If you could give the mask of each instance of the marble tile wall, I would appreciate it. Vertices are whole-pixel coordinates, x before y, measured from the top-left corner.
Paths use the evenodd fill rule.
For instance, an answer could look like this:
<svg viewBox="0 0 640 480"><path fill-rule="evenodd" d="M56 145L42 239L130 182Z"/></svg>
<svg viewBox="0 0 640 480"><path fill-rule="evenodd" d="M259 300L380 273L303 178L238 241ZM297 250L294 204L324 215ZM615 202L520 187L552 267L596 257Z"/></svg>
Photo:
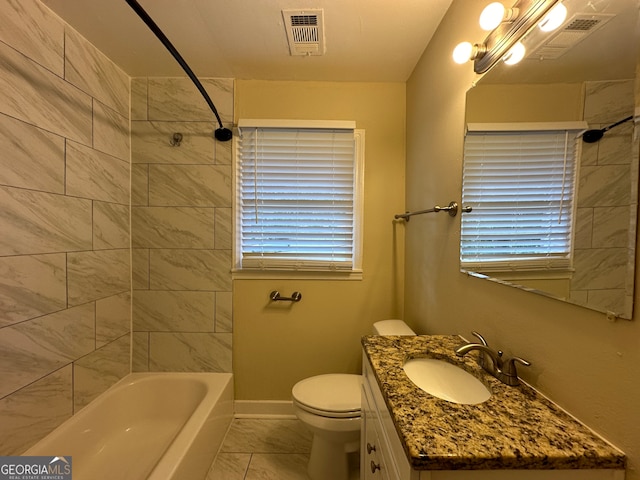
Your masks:
<svg viewBox="0 0 640 480"><path fill-rule="evenodd" d="M232 161L231 142L219 142L214 139L215 117L189 78L154 78L132 78L132 145L132 197L133 349L133 371L198 371L231 372L232 345L231 256ZM233 79L200 79L227 126L233 122ZM172 146L170 142L174 133L181 133L184 138L179 146Z"/></svg>
<svg viewBox="0 0 640 480"><path fill-rule="evenodd" d="M129 219L130 203L129 77L37 0L0 0L0 213L0 455L18 455L130 371L131 303Z"/></svg>
<svg viewBox="0 0 640 480"><path fill-rule="evenodd" d="M574 259L575 273L571 283L571 298L600 310L626 314L629 319L633 298L633 277L628 274L627 266L634 263L634 241L629 238L635 230L636 218L638 146L633 137L633 122L627 122L607 132L599 142L588 144L583 142L579 174ZM585 90L584 120L593 128L602 128L634 114L634 80L626 81L587 82Z"/></svg>

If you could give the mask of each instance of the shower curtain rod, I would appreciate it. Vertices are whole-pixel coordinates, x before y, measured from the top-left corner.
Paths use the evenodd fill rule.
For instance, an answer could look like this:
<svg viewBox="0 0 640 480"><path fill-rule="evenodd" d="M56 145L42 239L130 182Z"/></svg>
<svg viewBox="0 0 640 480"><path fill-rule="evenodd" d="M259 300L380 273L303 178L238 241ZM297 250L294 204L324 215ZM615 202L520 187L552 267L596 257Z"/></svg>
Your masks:
<svg viewBox="0 0 640 480"><path fill-rule="evenodd" d="M224 127L219 114L216 108L208 94L199 80L184 59L176 49L158 26L143 8L136 0L125 0L128 4L139 16L173 56L193 82L202 95L214 114L220 126L214 133L216 139L220 141L229 141L232 137L232 131Z"/></svg>

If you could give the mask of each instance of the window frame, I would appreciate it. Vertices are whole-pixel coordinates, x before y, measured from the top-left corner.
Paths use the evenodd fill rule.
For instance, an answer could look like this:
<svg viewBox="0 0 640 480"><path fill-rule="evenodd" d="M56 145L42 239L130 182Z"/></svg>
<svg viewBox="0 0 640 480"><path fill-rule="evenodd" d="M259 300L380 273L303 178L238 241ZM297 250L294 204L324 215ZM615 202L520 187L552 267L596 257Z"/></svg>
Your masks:
<svg viewBox="0 0 640 480"><path fill-rule="evenodd" d="M237 122L240 133L242 128L299 129L331 130L338 129L352 130L354 135L354 172L353 195L353 210L352 267L337 269L326 266L315 268L275 267L267 262L261 268L242 266L242 229L241 218L242 210L240 160L240 150L237 145L241 140L239 135L234 135L233 172L234 202L232 215L233 219L233 260L232 275L234 279L256 279L271 278L286 279L290 278L352 280L362 280L364 189L365 140L365 130L356 128L355 121L305 120L252 119L242 119Z"/></svg>

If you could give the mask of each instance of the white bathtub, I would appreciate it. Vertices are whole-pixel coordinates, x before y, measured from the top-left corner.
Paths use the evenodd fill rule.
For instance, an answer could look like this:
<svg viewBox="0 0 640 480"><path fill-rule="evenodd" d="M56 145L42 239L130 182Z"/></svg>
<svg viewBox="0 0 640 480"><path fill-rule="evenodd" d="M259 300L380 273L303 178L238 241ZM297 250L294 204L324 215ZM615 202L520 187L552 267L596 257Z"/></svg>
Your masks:
<svg viewBox="0 0 640 480"><path fill-rule="evenodd" d="M72 456L73 480L143 480L203 480L218 450L233 416L233 376L226 373L134 373L125 377L27 451L23 455Z"/></svg>

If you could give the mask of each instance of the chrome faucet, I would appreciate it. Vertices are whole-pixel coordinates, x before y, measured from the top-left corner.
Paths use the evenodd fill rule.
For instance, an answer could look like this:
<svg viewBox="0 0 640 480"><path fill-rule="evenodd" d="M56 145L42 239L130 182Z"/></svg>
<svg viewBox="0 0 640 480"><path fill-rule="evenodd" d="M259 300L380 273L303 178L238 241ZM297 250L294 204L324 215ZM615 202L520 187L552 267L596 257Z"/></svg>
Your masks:
<svg viewBox="0 0 640 480"><path fill-rule="evenodd" d="M497 351L489 347L483 336L475 331L471 333L480 340L480 343L468 343L456 349L455 354L461 357L472 351L479 351L478 363L483 369L505 384L512 386L517 386L520 382L517 373L516 362L529 367L531 363L519 357L514 356L506 361L502 359L503 352L499 350Z"/></svg>

